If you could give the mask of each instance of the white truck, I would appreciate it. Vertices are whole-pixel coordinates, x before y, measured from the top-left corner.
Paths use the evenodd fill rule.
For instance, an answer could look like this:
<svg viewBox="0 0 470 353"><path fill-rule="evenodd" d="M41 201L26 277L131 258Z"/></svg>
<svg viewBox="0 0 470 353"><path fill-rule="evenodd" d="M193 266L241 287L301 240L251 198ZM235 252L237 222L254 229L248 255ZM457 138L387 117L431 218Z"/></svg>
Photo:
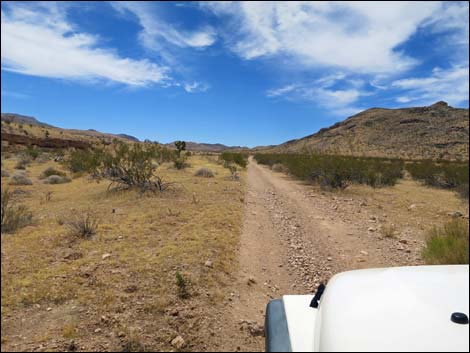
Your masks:
<svg viewBox="0 0 470 353"><path fill-rule="evenodd" d="M266 341L266 350L271 352L372 351L454 351L469 352L469 265L450 265L448 266L422 266L359 270L346 272L335 275L329 282L326 288L321 285L315 295L287 295L279 299L270 301L267 307L265 327Z"/></svg>

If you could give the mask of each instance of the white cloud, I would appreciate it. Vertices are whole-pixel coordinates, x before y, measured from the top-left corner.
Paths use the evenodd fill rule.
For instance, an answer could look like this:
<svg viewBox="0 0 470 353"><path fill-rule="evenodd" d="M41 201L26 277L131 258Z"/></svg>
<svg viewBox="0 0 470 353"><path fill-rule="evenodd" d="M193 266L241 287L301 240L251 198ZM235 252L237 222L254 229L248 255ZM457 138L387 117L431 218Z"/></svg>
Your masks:
<svg viewBox="0 0 470 353"><path fill-rule="evenodd" d="M251 59L275 55L287 55L305 66L323 66L340 68L356 72L371 73L391 73L405 70L416 64L416 60L395 49L408 40L416 31L421 23L432 16L442 5L437 2L264 2L210 2L201 4L223 19L231 21L231 25L226 29L225 36L231 49L245 59Z"/></svg>
<svg viewBox="0 0 470 353"><path fill-rule="evenodd" d="M408 78L394 81L391 86L395 88L401 89L409 93L398 97L397 101L401 103L416 102L423 104L430 104L438 101L443 100L452 105L458 105L468 101L469 97L469 67L467 62L467 65L455 66L448 69L435 68L429 76L425 77Z"/></svg>
<svg viewBox="0 0 470 353"><path fill-rule="evenodd" d="M113 8L122 13L128 11L134 15L137 19L142 28L139 37L144 46L152 50L159 50L162 48L161 41L162 39L169 43L178 47L183 47L204 48L212 45L216 40L216 32L211 26L204 26L194 31L178 30L174 26L167 23L159 17L152 3L135 1L118 1L112 3Z"/></svg>
<svg viewBox="0 0 470 353"><path fill-rule="evenodd" d="M290 100L298 100L310 102L316 105L327 109L332 113L336 115L345 116L355 113L361 110L353 105L362 97L371 94L359 88L363 85L363 80L349 79L348 76L342 73L337 73L324 76L308 83L297 83L288 85L275 89L268 90L266 93L269 98L280 97ZM339 83L342 88L335 88Z"/></svg>
<svg viewBox="0 0 470 353"><path fill-rule="evenodd" d="M208 90L209 88L210 87L206 84L198 82L187 82L183 84L183 86L184 90L189 93L204 92Z"/></svg>
<svg viewBox="0 0 470 353"><path fill-rule="evenodd" d="M122 57L111 49L99 48L99 37L87 33L76 31L73 25L67 21L65 10L61 5L55 3L21 4L14 3L8 5L1 15L2 30L1 51L2 70L30 75L54 78L91 81L102 80L121 83L132 86L143 86L156 83L162 83L168 79L167 73L169 69L146 60L138 60Z"/></svg>

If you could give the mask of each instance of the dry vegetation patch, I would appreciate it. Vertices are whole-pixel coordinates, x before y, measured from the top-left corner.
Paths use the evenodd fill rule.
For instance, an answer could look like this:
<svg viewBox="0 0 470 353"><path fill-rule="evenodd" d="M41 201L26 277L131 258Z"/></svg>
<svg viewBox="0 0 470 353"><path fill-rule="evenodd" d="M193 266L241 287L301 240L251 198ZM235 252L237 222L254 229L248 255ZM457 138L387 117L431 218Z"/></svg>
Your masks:
<svg viewBox="0 0 470 353"><path fill-rule="evenodd" d="M239 181L229 180L229 171L213 161L198 155L189 157L191 166L183 170L169 169L164 164L159 171L162 178L178 183L182 187L161 193L142 193L138 190L108 190L108 183L91 181L86 173L69 183L53 185L54 194L46 199L51 186L37 182L46 167L58 169L59 165L51 160L44 165L33 161L27 169L35 187L19 195L22 204L34 211L35 225L17 230L13 236L2 236L2 350L35 349L60 350L69 349L72 343L79 350L121 350L143 347L147 350L174 350L170 342L178 336L184 338L186 348L192 350L204 349L211 332L216 332L213 316L228 295L224 290L236 266L235 255L242 219L244 184L244 173ZM93 236L73 237L70 233L70 214L85 215L84 210L89 210L88 216L99 220L99 227L85 217L79 220L77 234L87 235L94 232ZM199 168L208 168L217 173L213 178L203 179L193 176ZM15 160L4 160L7 168L13 167ZM22 186L11 186L12 190L21 190ZM213 267L204 266L209 259ZM189 295L183 295L182 286ZM22 340L15 339L20 333Z"/></svg>

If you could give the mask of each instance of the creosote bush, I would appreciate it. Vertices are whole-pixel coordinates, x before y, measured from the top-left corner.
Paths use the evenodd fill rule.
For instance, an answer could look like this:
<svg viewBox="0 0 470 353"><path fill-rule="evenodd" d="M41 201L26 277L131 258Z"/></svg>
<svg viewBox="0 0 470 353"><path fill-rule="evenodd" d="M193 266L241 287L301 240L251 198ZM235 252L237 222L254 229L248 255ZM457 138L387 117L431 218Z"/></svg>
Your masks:
<svg viewBox="0 0 470 353"><path fill-rule="evenodd" d="M403 161L377 158L367 158L344 156L327 155L305 154L256 154L255 159L261 164L272 166L281 163L288 172L298 178L316 183L325 188L343 189L352 184L364 184L376 187L393 186L402 177L403 165Z"/></svg>
<svg viewBox="0 0 470 353"><path fill-rule="evenodd" d="M143 191L158 191L162 192L170 187L173 183L164 182L161 177L154 175L155 171L160 164L174 159L175 153L154 143L126 143L118 141L114 141L114 143L106 148L89 150L77 150L72 152L65 162L65 165L73 172L85 172L89 173L98 180L103 179L111 181L110 187L114 187L122 189L137 188Z"/></svg>
<svg viewBox="0 0 470 353"><path fill-rule="evenodd" d="M82 213L76 213L72 214L66 219L62 219L61 222L67 226L70 231L72 235L82 238L89 238L95 234L96 234L99 225L99 221L92 211L86 211Z"/></svg>
<svg viewBox="0 0 470 353"><path fill-rule="evenodd" d="M460 219L455 219L441 227L435 227L430 230L427 236L426 246L423 251L423 257L428 264L469 264L469 226L467 221Z"/></svg>
<svg viewBox="0 0 470 353"><path fill-rule="evenodd" d="M219 159L224 162L224 164L228 165L231 164L236 164L242 168L245 168L247 165L247 154L231 152L224 152L220 154Z"/></svg>
<svg viewBox="0 0 470 353"><path fill-rule="evenodd" d="M32 214L25 205L16 205L11 198L12 194L8 189L1 190L1 233L13 233L18 229L26 226L32 223Z"/></svg>
<svg viewBox="0 0 470 353"><path fill-rule="evenodd" d="M423 161L407 163L406 168L410 173L413 179L419 180L428 186L454 190L458 192L461 197L468 199L469 181L469 163L442 161L436 161L426 160Z"/></svg>
<svg viewBox="0 0 470 353"><path fill-rule="evenodd" d="M195 176L206 177L206 178L210 178L214 177L214 173L211 169L203 167L203 168L198 169L195 174Z"/></svg>

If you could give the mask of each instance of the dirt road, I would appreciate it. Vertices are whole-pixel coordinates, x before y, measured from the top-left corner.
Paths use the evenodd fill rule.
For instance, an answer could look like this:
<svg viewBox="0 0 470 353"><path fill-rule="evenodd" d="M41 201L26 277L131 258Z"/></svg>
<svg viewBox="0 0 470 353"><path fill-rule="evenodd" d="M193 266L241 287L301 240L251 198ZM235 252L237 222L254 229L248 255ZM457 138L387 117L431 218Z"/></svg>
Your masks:
<svg viewBox="0 0 470 353"><path fill-rule="evenodd" d="M351 269L412 264L420 262L418 246L406 246L417 241L399 241L380 236L373 227L377 217L370 214L363 201L339 197L329 193L313 192L312 187L294 180L281 173L275 173L251 160L248 167L245 217L240 246L240 269L236 280L232 287L221 333L220 349L225 351L236 350L251 351L264 349L264 339L261 334L264 321L264 310L269 299L280 297L285 294L308 293L314 292L319 284L328 280L333 274Z"/></svg>

